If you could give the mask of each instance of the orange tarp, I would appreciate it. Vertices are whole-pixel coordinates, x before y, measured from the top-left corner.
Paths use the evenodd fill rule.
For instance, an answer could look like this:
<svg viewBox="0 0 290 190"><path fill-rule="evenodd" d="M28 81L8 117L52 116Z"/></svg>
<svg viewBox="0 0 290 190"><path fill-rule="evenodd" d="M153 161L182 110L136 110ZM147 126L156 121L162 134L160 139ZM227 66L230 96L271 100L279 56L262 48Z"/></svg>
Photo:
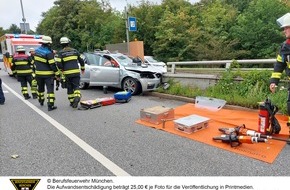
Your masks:
<svg viewBox="0 0 290 190"><path fill-rule="evenodd" d="M189 103L175 108L174 109L175 115L175 119L181 118L187 116L194 114L205 117L210 118L209 124L208 128L189 134L184 133L175 129L173 121L166 121L163 129L163 124L156 125L146 122L139 120L135 121L142 125L162 130L187 138L194 140L229 151L266 162L273 163L276 158L287 142L283 142L285 141L270 140L266 143L262 143L248 144L244 143L236 147L231 147L230 144L219 142L221 141L214 141L212 138L216 136L220 136L222 133L217 129L223 127L235 127L244 124L246 128L258 131L258 111L244 111L236 110L222 109L218 111L211 111L207 109L201 108L196 108L194 104ZM277 114L276 117L278 120L282 129L281 129L279 137L288 138L288 127L286 127L287 118L283 116Z"/></svg>

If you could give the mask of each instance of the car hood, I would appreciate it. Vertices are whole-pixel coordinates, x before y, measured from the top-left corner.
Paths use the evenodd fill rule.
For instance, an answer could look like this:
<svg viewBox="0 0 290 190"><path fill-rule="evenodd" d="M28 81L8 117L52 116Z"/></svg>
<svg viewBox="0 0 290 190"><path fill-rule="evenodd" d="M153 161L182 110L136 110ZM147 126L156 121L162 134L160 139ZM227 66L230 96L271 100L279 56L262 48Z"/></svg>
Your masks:
<svg viewBox="0 0 290 190"><path fill-rule="evenodd" d="M167 65L163 62L156 62L152 63L147 63L153 66L165 66Z"/></svg>
<svg viewBox="0 0 290 190"><path fill-rule="evenodd" d="M160 71L154 68L146 66L125 66L125 69L128 70L137 72L141 73L139 72L149 72L156 73L160 73Z"/></svg>

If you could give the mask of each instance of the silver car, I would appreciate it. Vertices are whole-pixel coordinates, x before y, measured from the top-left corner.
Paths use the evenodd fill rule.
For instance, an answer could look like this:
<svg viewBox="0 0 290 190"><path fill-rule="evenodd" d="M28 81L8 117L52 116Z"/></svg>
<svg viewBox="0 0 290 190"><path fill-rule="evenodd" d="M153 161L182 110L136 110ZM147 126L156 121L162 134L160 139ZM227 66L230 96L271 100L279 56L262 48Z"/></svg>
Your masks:
<svg viewBox="0 0 290 190"><path fill-rule="evenodd" d="M107 86L119 88L127 91L131 91L132 95L139 94L146 91L152 91L156 90L159 86L162 75L158 70L144 66L133 62L128 56L119 53L115 54L88 53L83 53L83 57L85 61L85 73L81 77L80 88L85 89L91 86Z"/></svg>
<svg viewBox="0 0 290 190"><path fill-rule="evenodd" d="M147 64L160 70L163 74L167 72L167 66L164 62L156 60L153 56L144 56L144 60L145 64Z"/></svg>

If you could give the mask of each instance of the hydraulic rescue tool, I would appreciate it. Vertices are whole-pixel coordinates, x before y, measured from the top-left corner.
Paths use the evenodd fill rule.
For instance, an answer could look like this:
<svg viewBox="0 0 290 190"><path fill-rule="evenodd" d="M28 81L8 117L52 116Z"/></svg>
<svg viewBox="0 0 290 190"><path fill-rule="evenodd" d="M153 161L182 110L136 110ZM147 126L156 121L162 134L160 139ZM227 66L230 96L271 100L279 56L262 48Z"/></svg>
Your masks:
<svg viewBox="0 0 290 190"><path fill-rule="evenodd" d="M239 136L233 133L234 134L224 134L218 137L213 137L213 140L219 140L225 143L228 143L232 146L230 147L234 147L238 146L243 143L251 144L256 143L264 143L268 141L267 139L263 138L247 136Z"/></svg>
<svg viewBox="0 0 290 190"><path fill-rule="evenodd" d="M255 137L267 139L271 139L275 140L282 141L289 143L290 143L290 139L288 137L288 139L272 136L263 134L253 130L249 129L246 128L244 124L243 125L232 128L219 128L219 131L227 135L234 134L239 136L240 135Z"/></svg>

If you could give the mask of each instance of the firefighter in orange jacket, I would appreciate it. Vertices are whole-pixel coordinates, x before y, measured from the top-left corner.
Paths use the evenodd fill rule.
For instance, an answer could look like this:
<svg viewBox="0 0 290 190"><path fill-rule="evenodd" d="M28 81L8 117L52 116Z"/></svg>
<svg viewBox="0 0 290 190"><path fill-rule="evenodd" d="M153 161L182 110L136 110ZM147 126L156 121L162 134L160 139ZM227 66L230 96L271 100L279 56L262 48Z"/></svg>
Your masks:
<svg viewBox="0 0 290 190"><path fill-rule="evenodd" d="M56 59L58 67L62 73L64 75L66 84L68 99L70 103L70 104L73 108L77 108L79 103L81 99L81 94L79 86L80 82L80 69L83 75L85 69L84 64L84 60L80 57L80 53L75 49L70 47L69 45L70 43L70 39L66 37L62 37L60 40L60 45L61 43L63 50L59 51L56 57ZM79 69L79 65L80 63L80 67Z"/></svg>
<svg viewBox="0 0 290 190"><path fill-rule="evenodd" d="M47 90L47 101L48 111L51 111L57 109L55 105L54 81L56 77L58 81L59 79L59 73L56 64L53 51L51 48L52 41L51 37L47 36L43 36L42 39L41 43L41 47L40 47L35 50L34 61L35 68L35 72L38 88L38 100L41 106L45 105L44 104L45 96L44 98L45 86Z"/></svg>
<svg viewBox="0 0 290 190"><path fill-rule="evenodd" d="M30 56L26 55L26 51L24 47L22 46L17 46L16 51L17 53L13 56L11 69L12 69L14 75L17 76L17 80L21 83L22 93L24 97L26 100L31 98L28 92L28 86L27 84L28 82L31 88L31 92L34 99L38 98L37 97L37 90L35 85L32 85L33 75L32 77L33 72L32 67L32 60Z"/></svg>
<svg viewBox="0 0 290 190"><path fill-rule="evenodd" d="M282 43L279 53L277 57L277 61L274 66L274 70L271 76L270 83L270 87L269 87L272 93L274 93L277 86L280 80L283 71L285 70L289 78L290 76L290 13L288 13L278 19L277 20L278 25L283 29L286 39L286 41ZM287 126L289 126L290 128L290 85L288 88L287 111L288 111L288 119Z"/></svg>

